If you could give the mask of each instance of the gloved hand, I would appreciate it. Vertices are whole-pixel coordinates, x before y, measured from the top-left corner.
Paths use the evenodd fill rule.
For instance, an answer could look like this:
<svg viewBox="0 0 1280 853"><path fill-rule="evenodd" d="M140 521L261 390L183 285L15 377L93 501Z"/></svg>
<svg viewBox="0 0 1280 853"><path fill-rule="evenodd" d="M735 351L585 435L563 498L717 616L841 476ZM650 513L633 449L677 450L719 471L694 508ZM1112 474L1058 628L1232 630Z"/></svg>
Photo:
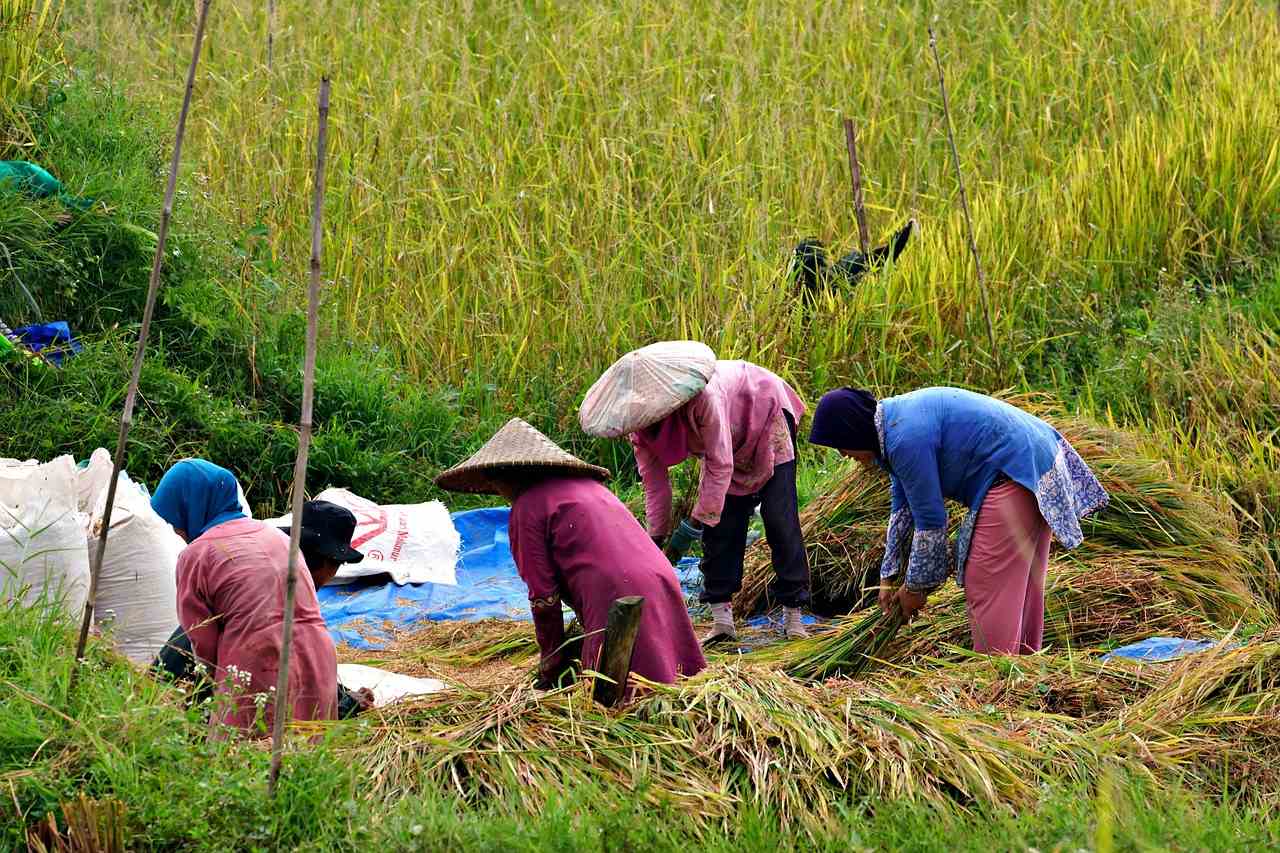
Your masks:
<svg viewBox="0 0 1280 853"><path fill-rule="evenodd" d="M575 668L572 661L562 651L549 656L545 656L540 659L535 686L538 690L549 690L573 682L575 675Z"/></svg>
<svg viewBox="0 0 1280 853"><path fill-rule="evenodd" d="M665 551L667 558L673 563L677 562L687 553L694 543L702 540L704 529L701 524L691 519L681 521L672 535Z"/></svg>

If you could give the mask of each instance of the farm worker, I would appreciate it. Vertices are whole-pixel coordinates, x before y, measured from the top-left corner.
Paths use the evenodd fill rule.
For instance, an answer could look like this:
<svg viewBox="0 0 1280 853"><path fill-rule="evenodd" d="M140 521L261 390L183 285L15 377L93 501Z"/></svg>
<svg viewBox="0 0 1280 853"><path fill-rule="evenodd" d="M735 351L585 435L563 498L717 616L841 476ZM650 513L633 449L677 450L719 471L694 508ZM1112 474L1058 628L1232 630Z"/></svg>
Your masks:
<svg viewBox="0 0 1280 853"><path fill-rule="evenodd" d="M580 661L588 668L597 667L608 610L615 599L635 595L645 598L630 670L654 682L672 683L680 676L692 676L706 666L673 569L627 508L600 482L610 476L609 471L577 459L523 420L514 417L468 460L441 474L436 481L441 488L454 491L501 495L510 501L509 539L518 572L527 587L540 654L538 685L541 690L554 686L573 663L565 652L565 628L561 604L568 604L580 620L585 634Z"/></svg>
<svg viewBox="0 0 1280 853"><path fill-rule="evenodd" d="M326 501L307 501L303 506L300 550L317 591L333 579L343 564L359 563L365 556L351 546L357 518L348 509ZM176 682L193 678L195 662L190 639L180 625L158 654L152 668L158 673ZM352 692L337 683L338 718L345 719L373 707L373 694L367 688ZM290 533L290 527L281 527L281 532L287 537Z"/></svg>
<svg viewBox="0 0 1280 853"><path fill-rule="evenodd" d="M974 651L1002 654L1023 654L1038 651L1042 646L1045 578L1051 537L1070 549L1083 541L1080 519L1108 504L1108 495L1080 456L1051 425L1003 401L957 388L933 387L878 401L869 391L844 388L826 393L816 409L809 441L836 449L872 470L885 470L891 479L892 496L879 601L886 613L896 601L904 617L910 620L951 573L964 589ZM957 533L953 557L948 545L946 499L958 501L969 510ZM905 578L895 594L890 583L906 563Z"/></svg>
<svg viewBox="0 0 1280 853"><path fill-rule="evenodd" d="M759 506L775 572L769 595L784 607L784 631L789 639L807 636L801 608L809 602L809 569L800 526L796 485L796 430L806 408L796 391L769 370L746 361L717 361L713 352L701 343L682 341L657 343L629 353L609 368L588 391L580 411L580 423L588 434L605 437L630 436L645 493L648 534L659 544L670 534L665 550L669 559L679 560L697 540L702 542L703 602L712 605L713 627L703 642L709 644L737 638L731 599L741 588L749 523ZM689 518L680 521L672 534L672 492L668 469L692 456L702 463L697 501Z"/></svg>
<svg viewBox="0 0 1280 853"><path fill-rule="evenodd" d="M275 710L274 696L280 659L289 541L278 529L245 516L238 501L238 483L229 471L199 458L177 462L162 478L152 498L152 507L189 544L180 554L176 568L178 618L190 640L195 657L211 669L216 704L210 720L212 727L232 726L247 732L257 730L260 705L264 734L270 730ZM311 575L303 571L297 579L292 652L289 663L288 700L294 720L322 720L336 717L336 652L321 615Z"/></svg>

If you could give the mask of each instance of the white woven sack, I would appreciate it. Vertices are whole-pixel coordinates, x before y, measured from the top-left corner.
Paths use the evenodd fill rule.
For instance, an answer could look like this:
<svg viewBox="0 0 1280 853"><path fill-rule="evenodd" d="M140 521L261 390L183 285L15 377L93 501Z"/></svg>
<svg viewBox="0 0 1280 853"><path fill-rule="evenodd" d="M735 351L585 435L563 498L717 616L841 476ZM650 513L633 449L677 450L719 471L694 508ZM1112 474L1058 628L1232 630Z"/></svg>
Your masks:
<svg viewBox="0 0 1280 853"><path fill-rule="evenodd" d="M100 574L94 620L121 652L135 662L144 663L151 661L177 626L175 573L178 556L186 545L169 524L155 513L145 492L122 472L118 484L106 549ZM106 490L104 482L94 500L92 522L87 541L89 557L96 554L105 506Z"/></svg>
<svg viewBox="0 0 1280 853"><path fill-rule="evenodd" d="M438 501L409 505L381 505L341 488L331 487L316 495L315 499L329 502L348 509L355 515L357 524L351 545L365 556L360 563L342 565L332 584L349 583L361 577L387 573L398 584L429 582L456 586L456 566L461 545L461 538L446 507ZM292 518L287 516L265 522L274 526L289 527Z"/></svg>
<svg viewBox="0 0 1280 853"><path fill-rule="evenodd" d="M84 536L87 518L77 507L75 464L71 456L63 456L44 464L26 463L0 465L0 601L7 605L18 600L30 606L40 602L54 603L73 618L82 611L88 594L89 566Z"/></svg>

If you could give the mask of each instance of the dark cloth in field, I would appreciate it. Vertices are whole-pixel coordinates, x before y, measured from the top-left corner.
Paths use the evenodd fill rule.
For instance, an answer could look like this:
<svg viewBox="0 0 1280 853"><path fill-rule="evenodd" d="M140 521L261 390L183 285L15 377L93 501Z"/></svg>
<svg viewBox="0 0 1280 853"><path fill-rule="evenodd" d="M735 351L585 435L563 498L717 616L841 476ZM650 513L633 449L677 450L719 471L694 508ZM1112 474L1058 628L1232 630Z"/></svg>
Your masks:
<svg viewBox="0 0 1280 853"><path fill-rule="evenodd" d="M823 243L817 240L805 240L798 244L794 252L793 273L801 291L811 292L840 283L850 287L855 286L867 272L899 257L909 241L913 228L913 223L909 222L896 232L888 242L873 249L865 255L855 249L833 264L829 263L826 249Z"/></svg>

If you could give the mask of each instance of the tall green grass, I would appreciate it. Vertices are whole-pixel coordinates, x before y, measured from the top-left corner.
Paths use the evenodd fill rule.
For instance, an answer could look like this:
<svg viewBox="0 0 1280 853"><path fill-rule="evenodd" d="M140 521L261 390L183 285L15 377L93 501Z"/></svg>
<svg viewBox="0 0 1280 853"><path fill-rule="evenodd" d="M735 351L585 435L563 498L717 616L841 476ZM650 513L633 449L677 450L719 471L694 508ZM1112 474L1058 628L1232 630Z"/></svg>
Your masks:
<svg viewBox="0 0 1280 853"><path fill-rule="evenodd" d="M0 0L0 146L31 143L30 129L21 109L33 96L38 88L61 63L61 46L57 31L58 21L62 8L62 0Z"/></svg>
<svg viewBox="0 0 1280 853"><path fill-rule="evenodd" d="M600 369L627 348L661 337L701 337L726 356L756 358L814 391L850 379L892 390L931 380L994 386L1058 376L1069 382L1092 365L1095 335L1111 333L1116 310L1142 302L1166 282L1214 280L1274 249L1280 178L1280 56L1272 11L1251 0L1214 4L1154 2L907 4L620 0L586 9L543 0L519 4L468 2L456 7L406 2L279 4L273 68L266 68L266 6L234 0L216 8L190 130L188 222L215 215L246 230L263 225L274 257L299 279L307 246L306 192L315 85L322 71L335 75L332 171L327 212L327 309L331 332L391 347L413 377L458 388L483 376L492 396L522 411L537 409L569 432L575 399ZM852 230L838 116L858 118L873 232L884 233L911 214L921 217L924 234L895 269L804 314L782 275L793 243L814 233L848 244ZM191 35L191 4L82 2L72 19L86 44L101 44L111 70L151 103L174 105ZM983 339L976 286L955 206L935 83L926 59L925 25L935 13L981 251L988 266L1003 372ZM247 310L261 316L279 302L255 296Z"/></svg>

